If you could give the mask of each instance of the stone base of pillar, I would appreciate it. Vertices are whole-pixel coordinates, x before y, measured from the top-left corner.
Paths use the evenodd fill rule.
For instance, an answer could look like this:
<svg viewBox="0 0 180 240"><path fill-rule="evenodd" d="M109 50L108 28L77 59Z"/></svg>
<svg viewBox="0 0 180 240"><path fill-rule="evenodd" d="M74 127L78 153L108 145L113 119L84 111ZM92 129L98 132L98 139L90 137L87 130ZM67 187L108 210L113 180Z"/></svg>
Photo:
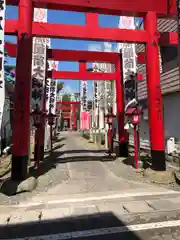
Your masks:
<svg viewBox="0 0 180 240"><path fill-rule="evenodd" d="M123 157L127 158L128 156L128 142L121 142L123 143L119 143L119 156L117 157Z"/></svg>
<svg viewBox="0 0 180 240"><path fill-rule="evenodd" d="M165 171L166 169L166 162L165 151L151 150L152 167L153 170L158 171Z"/></svg>
<svg viewBox="0 0 180 240"><path fill-rule="evenodd" d="M38 159L38 154L39 148L38 144L36 142L34 149L34 159L36 162L37 157Z"/></svg>
<svg viewBox="0 0 180 240"><path fill-rule="evenodd" d="M152 182L160 184L170 184L175 182L175 174L171 171L156 171L150 168L149 168L144 171L144 176L146 177Z"/></svg>
<svg viewBox="0 0 180 240"><path fill-rule="evenodd" d="M40 148L40 161L43 161L44 159L44 145L41 145Z"/></svg>
<svg viewBox="0 0 180 240"><path fill-rule="evenodd" d="M26 156L12 156L12 163L11 176L11 180L16 181L22 181L26 179L28 172L28 155L24 155Z"/></svg>

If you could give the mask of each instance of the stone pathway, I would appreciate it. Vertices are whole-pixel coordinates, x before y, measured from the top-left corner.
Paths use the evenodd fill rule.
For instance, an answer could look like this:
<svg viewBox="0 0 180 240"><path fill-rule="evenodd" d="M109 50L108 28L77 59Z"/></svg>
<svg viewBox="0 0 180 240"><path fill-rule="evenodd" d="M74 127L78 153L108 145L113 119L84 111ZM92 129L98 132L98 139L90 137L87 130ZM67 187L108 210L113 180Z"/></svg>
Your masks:
<svg viewBox="0 0 180 240"><path fill-rule="evenodd" d="M54 147L54 152L51 161L45 164L44 171L39 179L39 184L35 192L20 198L18 205L0 206L0 239L36 240L47 239L116 239L151 240L155 239L159 240L179 240L180 230L180 192L169 189L138 180L130 167L123 164L118 160L110 162L104 162L104 152L92 145L91 146L80 137L78 133L65 133L61 133L61 136Z"/></svg>
<svg viewBox="0 0 180 240"><path fill-rule="evenodd" d="M59 178L62 178L60 176L65 169L68 170L69 175L69 179L49 188L47 191L47 195L55 195L59 194L62 195L82 193L92 193L110 191L126 191L130 189L143 188L147 190L147 188L151 188L152 185L136 181L129 180L123 176L117 175L114 171L114 169L109 168L109 164L113 165L113 162L104 162L103 160L105 156L103 150L98 149L88 148L84 143L78 133L63 133L66 134L66 144L63 149L63 153L58 155L59 149L55 150L55 154L57 152L56 160L56 164L58 164L58 169L64 169L62 171L59 171ZM57 169L55 173L58 173Z"/></svg>
<svg viewBox="0 0 180 240"><path fill-rule="evenodd" d="M108 200L106 196L98 195L93 199L87 196L82 199L82 195L76 196L76 202L69 198L69 201L58 203L57 200L47 202L42 205L33 205L31 201L31 206L22 206L22 205L8 213L0 214L0 239L37 240L48 239L118 239L145 240L162 239L166 240L170 239L175 240L179 240L180 228L180 209L180 195L173 192L154 194L153 192L151 196L145 196L141 192L141 200L137 197L127 197L110 194Z"/></svg>

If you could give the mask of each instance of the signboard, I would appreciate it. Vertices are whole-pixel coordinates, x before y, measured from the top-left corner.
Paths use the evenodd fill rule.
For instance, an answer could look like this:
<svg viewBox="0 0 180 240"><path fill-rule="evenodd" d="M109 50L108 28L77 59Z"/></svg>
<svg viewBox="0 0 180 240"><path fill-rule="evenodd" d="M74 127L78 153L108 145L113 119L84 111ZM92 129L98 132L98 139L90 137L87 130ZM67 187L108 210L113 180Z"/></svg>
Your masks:
<svg viewBox="0 0 180 240"><path fill-rule="evenodd" d="M46 66L46 55L47 39L45 38L40 38L36 37L34 38L33 39L33 44L32 63L32 105L33 109L37 104L41 109L43 109L43 105L44 91L45 84ZM47 9L42 9L38 8L37 10L35 7L34 12L34 21L37 22L47 22Z"/></svg>
<svg viewBox="0 0 180 240"><path fill-rule="evenodd" d="M5 89L4 72L4 34L5 16L5 2L6 1L2 0L0 6L0 129L1 131L2 119L3 115L3 111L5 99ZM1 134L0 136L1 138Z"/></svg>

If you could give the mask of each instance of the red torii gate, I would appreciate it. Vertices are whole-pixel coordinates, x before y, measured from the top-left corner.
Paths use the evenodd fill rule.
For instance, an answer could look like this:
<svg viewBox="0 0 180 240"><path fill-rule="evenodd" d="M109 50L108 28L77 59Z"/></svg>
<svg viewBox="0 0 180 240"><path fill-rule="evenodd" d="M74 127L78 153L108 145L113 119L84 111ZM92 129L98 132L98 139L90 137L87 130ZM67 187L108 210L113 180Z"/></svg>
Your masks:
<svg viewBox="0 0 180 240"><path fill-rule="evenodd" d="M87 72L86 66L86 62L81 60L77 58L80 56L76 56L76 61L80 61L79 64L79 72L71 72L53 71L49 72L49 73L48 77L52 77L54 79L61 79L59 78L66 79L80 79L85 80L83 79L90 80L115 80L116 82L116 94L118 122L119 140L119 148L120 156L125 157L129 156L128 155L128 146L127 148L128 143L126 137L125 138L124 121L124 97L122 79L121 63L121 59L120 54L114 53L106 53L106 62L113 63L114 63L116 68L116 72L114 73L103 73ZM95 52L91 52L91 61L95 61L98 62L103 61L101 56L100 54L102 53ZM58 55L58 50L56 50L56 56L55 60L59 60L59 58L62 58L59 50L59 54ZM89 60L87 57L86 59L87 63ZM109 59L108 56L112 56ZM87 52L88 56L89 52Z"/></svg>
<svg viewBox="0 0 180 240"><path fill-rule="evenodd" d="M72 122L74 125L75 130L77 128L77 124L76 111L79 107L80 102L78 101L70 101L66 102L64 101L60 102L62 101L57 101L56 104L56 108L57 110L61 110L62 112L63 118L66 119L70 119L71 122L70 125L72 128ZM63 110L69 110L71 111L72 109L72 113L70 112L63 112ZM62 105L59 104L64 104ZM58 106L59 105L61 106Z"/></svg>
<svg viewBox="0 0 180 240"><path fill-rule="evenodd" d="M13 139L12 162L12 179L17 180L26 178L27 170L29 144L30 96L31 69L32 57L32 36L61 38L68 39L73 39L122 42L137 43L146 43L147 77L149 112L150 136L151 144L152 166L155 170L165 170L164 133L162 107L162 98L161 94L158 49L159 37L157 33L157 16L171 16L176 14L176 7L175 0L173 0L170 6L168 0L153 0L145 2L144 0L137 0L133 2L131 0L111 2L107 1L102 2L93 0L89 2L84 0L32 0L21 0L15 1L11 0L7 0L7 4L18 5L19 9L18 20L6 20L5 25L5 34L18 35L18 40L16 74L16 86L15 105L13 123ZM43 8L86 12L86 26L81 26L47 23L42 23L32 22L33 10L34 7L43 7ZM102 28L98 26L98 13L117 15L135 15L144 17L145 23L145 30L133 30ZM162 33L160 36L160 41L166 39L171 39L172 33ZM177 39L177 33L173 33L175 35L174 39ZM119 76L119 85L122 80ZM120 73L120 62L118 65Z"/></svg>
<svg viewBox="0 0 180 240"><path fill-rule="evenodd" d="M49 59L51 59L61 61L74 61L76 62L79 58L79 61L85 61L85 62L89 61L91 62L95 58L94 55L98 56L99 61L109 62L110 61L115 62L118 57L119 57L119 53L99 52L95 52L91 51L87 52L88 51L70 50L50 49L47 50L47 55ZM17 51L17 45L12 43L6 42L5 43L5 47L10 57L16 57ZM140 64L144 64L145 62L145 54L144 52L141 52L137 53L137 62ZM178 43L174 43L172 44L176 44Z"/></svg>
<svg viewBox="0 0 180 240"><path fill-rule="evenodd" d="M128 144L125 140L124 125L124 108L123 91L123 87L120 80L121 75L121 65L120 60L121 54L117 53L99 52L78 51L76 50L69 50L47 49L47 58L60 61L74 61L79 62L79 72L59 71L49 71L47 77L55 79L64 79L85 80L83 79L90 80L116 80L117 111L118 111L119 136L120 146L119 145L120 151L120 156L128 156L127 147L124 146ZM98 72L100 73L92 72L87 72L86 67L86 62L91 62L89 61L96 62L106 62L115 64L116 68L116 73L106 73ZM9 51L11 56L14 56L16 45L6 44Z"/></svg>
<svg viewBox="0 0 180 240"><path fill-rule="evenodd" d="M117 53L99 52L93 52L72 50L68 50L48 49L47 52L47 58L60 61L74 61L79 62L79 72L59 71L49 71L47 77L55 79L64 79L85 80L83 79L90 80L116 80L117 102L117 109L119 112L118 116L119 116L118 122L119 124L119 141L121 138L119 149L120 147L120 156L128 156L127 147L125 149L124 146L126 144L127 146L127 142L125 143L124 130L124 111L123 88L121 82L119 78L121 74L120 64L120 60L121 54ZM117 69L115 73L87 72L86 67L86 62L91 62L89 61L96 62L106 62L115 64ZM10 56L14 57L16 52L15 50L17 47L13 44L6 43L5 45L8 52ZM126 149L126 151L123 150Z"/></svg>

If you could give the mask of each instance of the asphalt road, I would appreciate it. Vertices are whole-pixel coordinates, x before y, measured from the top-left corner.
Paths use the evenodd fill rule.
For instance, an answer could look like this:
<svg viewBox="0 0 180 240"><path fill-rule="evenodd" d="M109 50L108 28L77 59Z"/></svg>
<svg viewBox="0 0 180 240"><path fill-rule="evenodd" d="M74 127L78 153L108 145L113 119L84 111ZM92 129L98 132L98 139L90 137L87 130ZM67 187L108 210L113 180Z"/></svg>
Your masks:
<svg viewBox="0 0 180 240"><path fill-rule="evenodd" d="M0 227L0 239L37 240L52 240L75 239L79 240L90 239L94 240L107 239L140 240L171 240L180 240L180 227L179 212L177 215L177 212L173 214L168 212L163 214L164 216L169 214L169 221L162 221L162 213L157 216L156 220L153 215L147 223L146 216L142 214L136 217L136 220L134 224L128 224L128 221L125 222L111 213L105 213L101 214L84 216L73 218L59 219L51 221L46 222L40 221L42 222L23 224L10 225ZM126 219L131 218L130 214Z"/></svg>

